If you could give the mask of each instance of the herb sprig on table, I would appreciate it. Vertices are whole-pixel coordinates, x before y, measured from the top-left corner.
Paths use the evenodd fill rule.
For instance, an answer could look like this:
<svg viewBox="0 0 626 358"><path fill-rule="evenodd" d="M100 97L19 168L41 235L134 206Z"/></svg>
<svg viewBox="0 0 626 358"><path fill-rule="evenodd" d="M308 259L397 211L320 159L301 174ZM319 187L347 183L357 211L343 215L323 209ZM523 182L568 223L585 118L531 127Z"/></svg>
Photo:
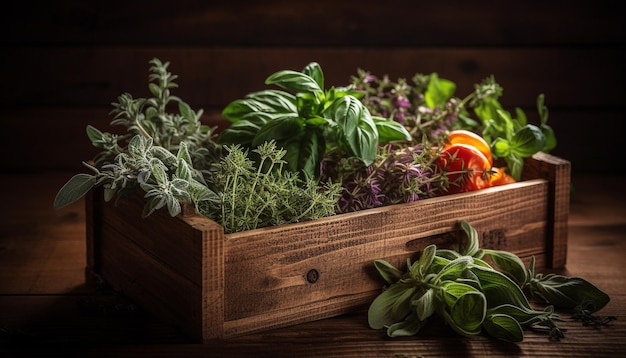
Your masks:
<svg viewBox="0 0 626 358"><path fill-rule="evenodd" d="M376 260L373 264L387 284L382 293L377 296L371 304L368 311L369 326L374 329L384 329L390 337L417 335L433 318L440 318L457 333L466 336L474 336L484 332L490 336L506 341L519 342L524 339L524 328L537 328L547 330L553 340L564 337L564 331L556 324L562 319L555 313L555 309L577 309L580 318L580 307L584 306L588 310L582 314L590 321L591 314L603 308L610 300L608 295L582 278L551 274L544 276L534 272L534 260L528 270L518 256L506 251L479 248L477 231L466 221L461 221L460 226L467 239L466 246L455 249L441 249L431 244L423 250L418 260L414 262L407 260L406 270L402 271L384 260ZM548 305L542 310L534 309L527 297L526 292Z"/></svg>

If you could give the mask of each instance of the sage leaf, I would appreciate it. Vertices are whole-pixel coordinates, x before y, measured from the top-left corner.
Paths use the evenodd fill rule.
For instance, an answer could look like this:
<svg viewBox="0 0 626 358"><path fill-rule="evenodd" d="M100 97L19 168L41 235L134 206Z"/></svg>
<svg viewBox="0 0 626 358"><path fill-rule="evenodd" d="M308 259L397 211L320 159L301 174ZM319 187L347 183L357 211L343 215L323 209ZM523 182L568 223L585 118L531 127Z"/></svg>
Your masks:
<svg viewBox="0 0 626 358"><path fill-rule="evenodd" d="M60 208L70 204L80 199L90 190L94 187L96 180L96 176L84 173L80 173L75 175L58 191L53 204L53 208Z"/></svg>
<svg viewBox="0 0 626 358"><path fill-rule="evenodd" d="M498 339L509 342L521 342L524 338L524 333L522 327L516 319L506 314L490 314L492 315L487 315L482 325L487 334Z"/></svg>
<svg viewBox="0 0 626 358"><path fill-rule="evenodd" d="M388 284L392 284L396 282L402 278L403 274L400 270L395 267L388 262L384 260L375 260L374 265L377 270L382 277Z"/></svg>
<svg viewBox="0 0 626 358"><path fill-rule="evenodd" d="M403 320L410 311L410 301L406 294L413 286L404 283L396 283L391 285L375 298L368 308L368 324L373 329L380 329ZM397 302L402 300L406 300L406 311L400 310L400 306ZM400 313L401 317L398 316Z"/></svg>
<svg viewBox="0 0 626 358"><path fill-rule="evenodd" d="M459 225L466 235L468 241L466 245L463 250L459 250L460 255L475 256L479 250L479 239L477 230L472 226L465 220L461 220Z"/></svg>
<svg viewBox="0 0 626 358"><path fill-rule="evenodd" d="M549 274L545 276L540 275L530 280L528 285L531 295L559 308L568 309L572 309L579 305L584 304L591 313L601 309L610 301L610 297L604 292L583 278L575 277L570 277L554 274Z"/></svg>
<svg viewBox="0 0 626 358"><path fill-rule="evenodd" d="M414 317L408 317L406 320L392 324L387 329L387 335L390 337L404 337L416 335L425 325L425 322L419 320Z"/></svg>
<svg viewBox="0 0 626 358"><path fill-rule="evenodd" d="M436 309L435 310L436 305L435 304L436 300L435 293L435 289L429 288L419 297L417 298L414 297L411 303L417 318L421 321L424 321L435 313Z"/></svg>
<svg viewBox="0 0 626 358"><path fill-rule="evenodd" d="M501 250L482 249L483 253L488 256L497 267L504 273L509 276L521 287L528 281L528 271L522 260L516 255L510 252Z"/></svg>
<svg viewBox="0 0 626 358"><path fill-rule="evenodd" d="M527 298L519 286L511 279L502 273L492 269L480 266L473 265L470 269L476 276L479 279L482 291L488 299L488 308L490 308L508 303L527 308L531 308Z"/></svg>

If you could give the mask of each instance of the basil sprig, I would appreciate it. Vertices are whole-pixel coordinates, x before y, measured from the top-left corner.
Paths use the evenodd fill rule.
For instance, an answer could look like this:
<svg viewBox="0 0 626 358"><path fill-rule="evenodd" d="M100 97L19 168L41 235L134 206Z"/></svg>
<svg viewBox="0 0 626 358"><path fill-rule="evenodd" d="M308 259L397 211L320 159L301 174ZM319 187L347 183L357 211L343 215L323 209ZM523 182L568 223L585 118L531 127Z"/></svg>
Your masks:
<svg viewBox="0 0 626 358"><path fill-rule="evenodd" d="M464 336L474 336L483 333L504 341L519 342L524 338L523 328L543 328L550 332L550 338L562 338L564 330L556 325L561 319L555 312L555 308L572 309L582 304L594 312L605 306L609 301L609 296L584 279L553 274L545 276L535 274L533 261L529 270L517 255L505 251L479 248L477 231L469 223L461 220L460 225L468 239L465 247L458 249L437 249L435 245L430 245L423 250L419 259L413 263L408 259L405 273L384 260L375 260L374 266L388 285L372 302L368 311L368 325L374 329L385 329L388 336L393 337L415 335L427 325L428 320L435 316L442 318L453 330ZM540 298L547 306L542 310L534 309L527 297L526 292L533 298Z"/></svg>
<svg viewBox="0 0 626 358"><path fill-rule="evenodd" d="M396 122L372 116L360 100L363 94L346 87L324 89L324 76L320 65L312 61L301 72L290 70L279 71L267 77L265 84L279 86L281 90L270 89L251 93L242 98L232 101L223 110L222 115L231 122L230 127L225 129L218 138L218 144L238 144L245 147L254 148L266 142L273 141L280 147L286 150L285 160L290 171L303 173L307 178L319 178L321 160L327 150L338 148L348 155L359 159L366 165L372 164L376 158L378 144L394 141L408 141L412 138L405 127Z"/></svg>

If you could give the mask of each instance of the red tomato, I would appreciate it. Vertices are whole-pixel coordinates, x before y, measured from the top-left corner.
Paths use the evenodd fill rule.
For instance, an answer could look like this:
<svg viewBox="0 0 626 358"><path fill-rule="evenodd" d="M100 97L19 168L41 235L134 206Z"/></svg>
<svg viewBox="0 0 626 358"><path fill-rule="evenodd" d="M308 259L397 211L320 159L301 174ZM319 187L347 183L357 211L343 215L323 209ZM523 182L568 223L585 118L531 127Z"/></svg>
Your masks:
<svg viewBox="0 0 626 358"><path fill-rule="evenodd" d="M487 171L491 168L491 164L482 152L473 146L466 144L454 144L445 146L436 162L438 169L446 174L450 183L447 193L455 193L471 191L486 188L490 186L489 178L487 176Z"/></svg>

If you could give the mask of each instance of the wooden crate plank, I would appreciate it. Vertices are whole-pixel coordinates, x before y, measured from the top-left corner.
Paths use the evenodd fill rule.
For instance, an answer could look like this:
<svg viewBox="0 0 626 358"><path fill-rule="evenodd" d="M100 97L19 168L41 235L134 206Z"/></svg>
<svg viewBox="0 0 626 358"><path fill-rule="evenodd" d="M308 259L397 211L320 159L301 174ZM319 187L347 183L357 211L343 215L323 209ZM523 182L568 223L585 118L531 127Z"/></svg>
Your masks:
<svg viewBox="0 0 626 358"><path fill-rule="evenodd" d="M619 83L624 82L626 55L619 46L590 48L510 47L480 48L464 47L293 47L155 47L27 47L9 48L0 60L3 67L14 69L4 74L4 81L0 82L0 104L7 106L37 106L46 105L79 106L92 105L107 106L125 91L136 97L148 97L148 61L154 57L170 62L170 71L178 76L179 88L173 92L195 108L221 108L231 101L242 97L250 92L268 88L264 83L265 79L276 71L287 69L300 70L311 61L319 62L324 71L327 87L347 85L359 67L378 75L388 74L392 78L403 77L409 79L417 72L426 73L434 72L457 83L457 96L464 96L472 92L476 84L492 74L505 90L502 100L503 105L536 109L536 97L541 93L546 94L546 105L553 107L622 107L626 91ZM585 91L580 88L581 83L587 88L601 88L603 91Z"/></svg>
<svg viewBox="0 0 626 358"><path fill-rule="evenodd" d="M466 219L477 228L485 246L512 251L524 250L538 253L546 251L547 182L540 180L514 184L508 188L503 187L467 194L435 198L413 203L375 209L293 225L254 230L238 234L227 234L225 320L233 320L253 316L262 316L277 311L299 307L302 317L308 314L319 315L318 308L311 304L337 297L347 297L370 292L370 300L379 292L381 282L376 278L372 263L377 259L385 259L400 266L417 251L432 243L434 237L449 234L460 219ZM316 281L312 283L306 278L315 269ZM255 305L240 305L254 300ZM247 280L236 280L245 275Z"/></svg>
<svg viewBox="0 0 626 358"><path fill-rule="evenodd" d="M59 46L86 43L97 46L119 44L128 46L165 44L194 46L218 44L225 45L276 45L305 46L328 45L336 46L375 45L419 46L452 44L459 45L509 46L520 44L538 45L616 43L624 40L618 3L613 2L567 1L498 1L492 0L477 2L454 0L426 3L404 0L389 3L373 0L350 0L346 1L318 0L314 6L306 2L271 0L260 2L227 2L185 1L173 3L155 3L147 0L129 2L115 0L100 4L86 4L78 0L66 0L59 3L37 2L37 6L24 2L17 2L0 14L3 42L9 44L34 44L47 43Z"/></svg>

